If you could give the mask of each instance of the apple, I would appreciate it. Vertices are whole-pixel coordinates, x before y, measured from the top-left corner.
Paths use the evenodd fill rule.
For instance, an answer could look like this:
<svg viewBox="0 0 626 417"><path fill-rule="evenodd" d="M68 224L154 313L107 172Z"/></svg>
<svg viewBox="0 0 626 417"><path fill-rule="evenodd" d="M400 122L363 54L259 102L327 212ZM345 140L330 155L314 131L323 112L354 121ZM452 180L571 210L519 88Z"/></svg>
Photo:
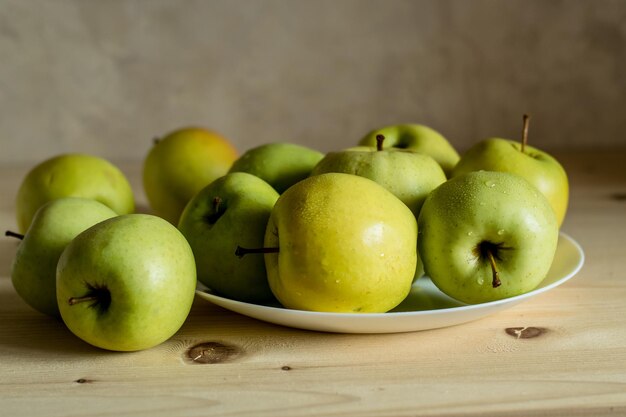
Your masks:
<svg viewBox="0 0 626 417"><path fill-rule="evenodd" d="M279 195L268 183L250 173L234 172L219 178L200 191L189 203L183 212L178 228L187 239L192 249L196 260L198 280L217 293L231 299L247 302L260 303L275 300L268 284L264 260L262 256L247 257L243 260L235 256L236 246L258 247L263 245L265 231L271 211Z"/></svg>
<svg viewBox="0 0 626 417"><path fill-rule="evenodd" d="M325 156L320 152L310 148L294 144L277 142L259 146L249 150L234 162L229 172L246 172L254 175L269 183L280 194L292 185L308 176L313 168Z"/></svg>
<svg viewBox="0 0 626 417"><path fill-rule="evenodd" d="M146 214L129 214L100 222L76 236L61 254L57 268L57 300L61 316L67 326L74 334L88 343L104 349L120 351L135 351L153 347L168 339L181 327L189 312L194 298L196 283L196 270L192 251L184 237L173 225L158 217Z"/></svg>
<svg viewBox="0 0 626 417"><path fill-rule="evenodd" d="M439 164L430 156L409 150L400 150L392 151L383 149L385 138L382 134L377 136L377 147L369 147L353 148L338 152L329 152L314 168L310 176L332 172L345 173L361 176L373 180L391 192L409 207L417 219L422 205L428 194L439 185L446 181L446 176Z"/></svg>
<svg viewBox="0 0 626 417"><path fill-rule="evenodd" d="M60 316L56 296L56 268L61 253L74 237L91 226L109 218L114 217L118 214L105 205L95 200L69 197L52 200L40 207L33 218L31 225L19 245L16 255L12 264L11 275L13 285L16 291L25 302L35 309L45 314L53 316ZM17 234L6 232L10 235L21 237Z"/></svg>
<svg viewBox="0 0 626 417"><path fill-rule="evenodd" d="M127 214L133 212L135 207L133 194L130 184L122 172L115 166L106 160L98 157L82 154L64 154L47 160L37 165L27 174L18 191L16 202L16 209L18 228L22 234L26 232L36 211L46 202L63 197L78 197L94 199L108 206L118 214Z"/></svg>
<svg viewBox="0 0 626 417"><path fill-rule="evenodd" d="M489 171L477 171L454 177L434 190L425 201L418 220L418 247L426 272L438 288L447 295L465 303L479 303L511 297L531 291L544 279L552 263L556 249L559 231L555 215L548 201L539 191L523 178L513 174Z"/></svg>
<svg viewBox="0 0 626 417"><path fill-rule="evenodd" d="M196 193L217 178L225 175L239 153L228 140L215 132L199 128L184 128L172 132L161 139L156 139L144 162L143 169L143 183L145 192L153 213L167 220L177 226L181 214L187 204Z"/></svg>
<svg viewBox="0 0 626 417"><path fill-rule="evenodd" d="M373 180L391 192L410 208L417 220L424 201L429 193L438 186L446 181L446 176L440 165L433 158L428 155L407 149L388 148L383 150L385 136L378 134L376 148L363 146L350 148L343 151L328 153L314 168L310 175L317 175L330 172L341 172L361 176ZM424 274L423 264L418 254L417 264L414 280L416 280Z"/></svg>
<svg viewBox="0 0 626 417"><path fill-rule="evenodd" d="M409 293L416 268L416 248L417 230L415 217L405 204L382 186L366 178L342 173L326 173L302 180L283 193L274 206L265 232L264 251L270 289L285 308L326 312L385 312L397 306ZM239 256L258 251L238 247Z"/></svg>
<svg viewBox="0 0 626 417"><path fill-rule="evenodd" d="M527 145L529 116L525 115L521 142L498 138L490 138L477 143L464 154L454 169L452 175L457 176L468 172L481 170L509 172L523 177L543 193L550 203L556 215L559 227L563 224L567 209L569 189L567 176L565 170L555 158L543 151Z"/></svg>
<svg viewBox="0 0 626 417"><path fill-rule="evenodd" d="M376 136L383 135L386 139L383 146L404 149L409 149L429 155L440 165L448 178L452 169L459 160L459 155L446 138L432 128L418 124L401 124L381 128L372 131L366 135L360 140L359 145L372 146L376 146Z"/></svg>

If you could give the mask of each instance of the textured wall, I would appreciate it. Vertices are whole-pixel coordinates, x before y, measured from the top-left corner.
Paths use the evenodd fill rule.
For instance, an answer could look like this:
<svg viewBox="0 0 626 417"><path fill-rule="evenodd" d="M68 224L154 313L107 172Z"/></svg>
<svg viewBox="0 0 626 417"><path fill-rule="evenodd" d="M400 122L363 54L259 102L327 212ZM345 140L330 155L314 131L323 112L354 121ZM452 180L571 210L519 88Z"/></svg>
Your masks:
<svg viewBox="0 0 626 417"><path fill-rule="evenodd" d="M473 140L493 135L518 137L523 111L532 113L531 142L546 149L626 146L626 1L362 1L328 0L315 1L69 0L0 0L0 163L35 161L60 152L84 151L115 159L143 159L152 137L184 125L194 124L214 128L232 139L241 150L261 143L280 140L308 144L323 150L352 146L364 132L376 126L408 121L425 123L443 132L457 148L466 149Z"/></svg>

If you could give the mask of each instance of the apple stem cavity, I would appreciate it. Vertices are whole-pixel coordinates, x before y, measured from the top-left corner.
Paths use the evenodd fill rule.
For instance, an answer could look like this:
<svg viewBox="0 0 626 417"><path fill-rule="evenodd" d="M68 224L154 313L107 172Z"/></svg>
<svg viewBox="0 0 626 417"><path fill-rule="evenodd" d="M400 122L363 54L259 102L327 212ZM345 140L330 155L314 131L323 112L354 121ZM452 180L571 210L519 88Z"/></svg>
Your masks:
<svg viewBox="0 0 626 417"><path fill-rule="evenodd" d="M383 143L385 139L384 135L380 134L379 133L376 137L376 145L377 151L382 151L383 149Z"/></svg>
<svg viewBox="0 0 626 417"><path fill-rule="evenodd" d="M219 196L215 196L213 200L213 207L215 212L217 213L219 210L220 206L222 202L222 200Z"/></svg>
<svg viewBox="0 0 626 417"><path fill-rule="evenodd" d="M487 256L488 256L492 271L492 287L495 288L500 287L501 283L499 276L499 272L498 272L495 258L491 250L487 248L486 252Z"/></svg>
<svg viewBox="0 0 626 417"><path fill-rule="evenodd" d="M105 287L94 286L89 284L87 284L88 291L86 295L79 297L70 297L68 300L68 304L71 306L82 303L88 302L92 303L88 307L97 308L101 313L107 310L111 302L111 295L109 290Z"/></svg>
<svg viewBox="0 0 626 417"><path fill-rule="evenodd" d="M214 225L224 213L225 213L226 209L223 203L223 201L220 196L215 196L212 201L213 213L209 214L205 216L206 221L211 225Z"/></svg>
<svg viewBox="0 0 626 417"><path fill-rule="evenodd" d="M523 117L523 126L522 133L521 152L525 154L525 148L527 144L528 140L528 134L530 117L528 114L524 114Z"/></svg>
<svg viewBox="0 0 626 417"><path fill-rule="evenodd" d="M11 231L7 230L6 232L5 230L5 236L9 237L18 238L16 239L22 240L24 239L24 235Z"/></svg>
<svg viewBox="0 0 626 417"><path fill-rule="evenodd" d="M276 253L280 252L278 247L249 248L245 248L238 245L234 254L239 258L243 258L242 257L248 254L255 254Z"/></svg>
<svg viewBox="0 0 626 417"><path fill-rule="evenodd" d="M488 260L490 264L492 272L492 287L495 288L499 287L501 284L500 275L497 267L496 258L498 258L498 253L502 250L506 250L511 249L503 246L502 243L495 243L488 241L482 241L475 247L474 252L476 256L483 260Z"/></svg>

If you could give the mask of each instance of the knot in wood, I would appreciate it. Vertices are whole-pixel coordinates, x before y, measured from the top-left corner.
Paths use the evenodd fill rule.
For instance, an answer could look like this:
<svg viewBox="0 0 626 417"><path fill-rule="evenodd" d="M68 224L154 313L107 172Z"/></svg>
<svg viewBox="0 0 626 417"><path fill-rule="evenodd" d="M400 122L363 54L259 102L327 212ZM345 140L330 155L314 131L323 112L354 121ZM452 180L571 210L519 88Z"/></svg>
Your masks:
<svg viewBox="0 0 626 417"><path fill-rule="evenodd" d="M243 351L238 347L234 345L231 345L218 342L206 342L195 345L187 350L186 354L186 358L193 363L200 364L212 364L232 361L242 355Z"/></svg>
<svg viewBox="0 0 626 417"><path fill-rule="evenodd" d="M626 192L616 192L618 193L614 193L611 195L611 199L618 201L622 201L620 202L626 201Z"/></svg>
<svg viewBox="0 0 626 417"><path fill-rule="evenodd" d="M94 381L89 379L84 378L80 378L76 380L73 382L80 384L91 383Z"/></svg>
<svg viewBox="0 0 626 417"><path fill-rule="evenodd" d="M538 337L547 332L549 329L538 327L512 327L510 328L506 328L505 331L507 334L518 339L525 339Z"/></svg>

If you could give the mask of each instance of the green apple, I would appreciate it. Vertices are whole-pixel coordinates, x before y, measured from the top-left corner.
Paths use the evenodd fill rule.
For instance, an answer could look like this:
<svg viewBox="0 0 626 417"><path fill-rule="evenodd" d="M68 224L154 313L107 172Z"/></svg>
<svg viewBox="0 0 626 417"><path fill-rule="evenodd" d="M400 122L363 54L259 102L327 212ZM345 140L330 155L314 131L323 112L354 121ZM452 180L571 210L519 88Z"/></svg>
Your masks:
<svg viewBox="0 0 626 417"><path fill-rule="evenodd" d="M196 260L198 280L219 294L240 301L259 303L270 301L274 299L268 284L264 260L262 256L252 256L241 259L235 256L235 250L239 245L247 247L259 247L263 245L264 235L270 214L279 195L268 183L253 175L237 171L217 179L198 193L189 203L182 214L178 228L187 239L193 251Z"/></svg>
<svg viewBox="0 0 626 417"><path fill-rule="evenodd" d="M459 155L445 137L433 129L423 125L417 124L401 124L381 128L372 131L366 135L360 140L359 144L367 146L376 146L376 137L382 134L386 139L383 146L404 149L409 149L429 155L439 163L445 173L449 177L452 169L459 160Z"/></svg>
<svg viewBox="0 0 626 417"><path fill-rule="evenodd" d="M180 215L191 198L203 188L217 178L225 175L237 156L237 151L227 139L214 132L199 128L184 128L170 133L161 139L156 139L144 162L143 171L143 184L146 195L153 212L177 226Z"/></svg>
<svg viewBox="0 0 626 417"><path fill-rule="evenodd" d="M552 263L556 249L558 237L558 226L556 218L546 198L526 180L514 174L488 171L479 171L458 176L441 185L430 194L423 205L418 222L419 233L418 247L427 274L442 292L465 303L479 303L511 297L531 291L545 278Z"/></svg>
<svg viewBox="0 0 626 417"><path fill-rule="evenodd" d="M117 216L117 213L105 205L94 200L79 198L67 197L51 201L40 207L33 218L31 225L20 243L12 265L11 275L13 286L22 299L32 307L40 312L53 316L60 316L56 297L56 269L59 258L63 250L72 240L77 235L88 228L104 220Z"/></svg>
<svg viewBox="0 0 626 417"><path fill-rule="evenodd" d="M265 235L265 259L270 287L281 304L286 308L328 312L385 312L397 306L409 293L415 272L417 259L416 249L417 229L416 219L406 205L385 188L367 178L341 173L327 173L308 178L294 185L281 195L272 211Z"/></svg>
<svg viewBox="0 0 626 417"><path fill-rule="evenodd" d="M194 298L196 283L196 270L192 251L184 237L173 225L158 217L145 214L130 214L103 221L80 233L63 251L57 267L57 299L61 316L66 325L76 336L93 345L104 349L120 351L133 351L150 348L168 339L180 328L188 315Z"/></svg>
<svg viewBox="0 0 626 417"><path fill-rule="evenodd" d="M330 152L316 165L311 173L312 176L331 172L345 173L361 176L373 180L391 192L409 207L417 219L422 205L428 194L439 185L446 181L446 176L439 164L430 156L408 150L402 150L392 151L383 149L385 137L379 134L377 147L368 147L354 148L338 152Z"/></svg>
<svg viewBox="0 0 626 417"><path fill-rule="evenodd" d="M543 193L550 203L556 215L559 226L563 223L567 210L569 189L567 176L565 170L555 158L543 151L527 145L528 116L524 120L524 133L521 142L498 138L490 138L477 143L464 154L453 171L453 176L461 175L468 172L481 170L509 172L523 177Z"/></svg>
<svg viewBox="0 0 626 417"><path fill-rule="evenodd" d="M311 175L317 175L330 172L341 172L361 176L373 180L391 192L409 207L417 219L421 208L428 194L439 185L446 181L446 176L440 165L431 157L425 154L406 149L383 148L385 137L378 134L376 148L364 146L349 148L344 151L328 153L314 168ZM415 280L424 274L423 264L418 253Z"/></svg>
<svg viewBox="0 0 626 417"><path fill-rule="evenodd" d="M26 232L36 211L46 202L63 197L77 197L94 199L108 206L118 214L127 214L134 211L134 199L131 187L125 176L118 168L102 158L81 154L65 154L47 160L39 164L30 171L23 181L18 191L16 202L16 210L18 227L21 233Z"/></svg>
<svg viewBox="0 0 626 417"><path fill-rule="evenodd" d="M229 172L246 172L261 178L275 188L277 192L282 193L292 185L308 176L315 165L325 156L320 152L310 148L294 144L277 142L263 145L250 149L234 162Z"/></svg>

